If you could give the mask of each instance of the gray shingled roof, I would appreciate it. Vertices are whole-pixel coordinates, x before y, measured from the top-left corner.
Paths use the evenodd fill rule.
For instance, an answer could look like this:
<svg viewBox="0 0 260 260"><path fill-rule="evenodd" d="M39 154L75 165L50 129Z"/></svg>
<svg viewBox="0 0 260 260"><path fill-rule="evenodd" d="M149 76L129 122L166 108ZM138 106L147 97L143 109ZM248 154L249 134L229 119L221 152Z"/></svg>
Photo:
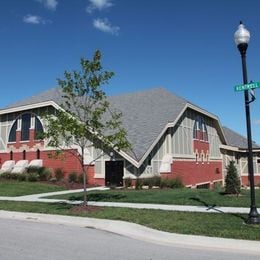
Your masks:
<svg viewBox="0 0 260 260"><path fill-rule="evenodd" d="M158 88L145 91L111 97L109 99L114 106L122 112L123 116L123 124L128 134L128 139L132 146L135 155L135 159L140 160L145 153L153 143L168 122L173 122L180 114L187 103L186 100L170 93L162 88Z"/></svg>
<svg viewBox="0 0 260 260"><path fill-rule="evenodd" d="M240 148L243 149L248 149L247 138L226 127L222 127L227 143L227 145ZM260 146L253 142L253 148L260 148Z"/></svg>
<svg viewBox="0 0 260 260"><path fill-rule="evenodd" d="M56 88L52 88L48 90L38 94L30 97L26 99L21 100L16 102L15 103L8 106L5 108L11 108L28 105L48 101L53 101L57 103L57 104L61 104L62 102L62 96L61 89L57 87Z"/></svg>
<svg viewBox="0 0 260 260"><path fill-rule="evenodd" d="M186 100L173 94L162 88L156 88L122 95L114 96L108 98L111 104L123 113L123 125L127 132L127 137L132 146L132 151L128 154L137 161L139 161L151 146L168 122L173 122L177 119L181 112L188 103L194 105ZM10 108L33 104L46 101L53 101L58 104L62 104L61 91L57 88L52 88L52 89L18 102L7 107ZM247 147L245 138L227 128L223 128L228 145L243 148Z"/></svg>
<svg viewBox="0 0 260 260"><path fill-rule="evenodd" d="M111 104L120 111L123 113L123 125L127 132L127 137L132 147L132 151L130 155L136 160L139 161L155 140L168 122L173 122L178 116L187 103L186 100L171 93L162 88L155 88L149 90L110 97L108 98ZM10 108L33 104L46 101L53 101L58 104L62 104L61 93L58 88L52 88L52 89L18 102L7 107Z"/></svg>

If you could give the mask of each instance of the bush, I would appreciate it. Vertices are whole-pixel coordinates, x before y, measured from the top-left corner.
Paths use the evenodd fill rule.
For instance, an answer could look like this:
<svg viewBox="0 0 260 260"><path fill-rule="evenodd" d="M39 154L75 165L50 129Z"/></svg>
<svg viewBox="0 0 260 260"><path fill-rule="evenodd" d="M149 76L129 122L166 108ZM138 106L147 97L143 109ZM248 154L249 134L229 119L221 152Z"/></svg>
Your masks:
<svg viewBox="0 0 260 260"><path fill-rule="evenodd" d="M178 176L175 178L170 180L170 188L177 188L175 189L179 188L183 188L184 186L184 185L181 178Z"/></svg>
<svg viewBox="0 0 260 260"><path fill-rule="evenodd" d="M160 186L160 188L168 188L168 181L169 183L168 179L161 179Z"/></svg>
<svg viewBox="0 0 260 260"><path fill-rule="evenodd" d="M39 180L44 181L46 181L50 179L51 177L51 170L49 168L41 167L38 169L39 179Z"/></svg>
<svg viewBox="0 0 260 260"><path fill-rule="evenodd" d="M12 178L11 174L12 175L13 174L9 172L5 172L1 174L0 177L1 179L5 179L8 180Z"/></svg>
<svg viewBox="0 0 260 260"><path fill-rule="evenodd" d="M153 186L160 186L160 182L161 180L159 176L154 176L149 178L145 178L141 181L143 181L143 185L148 186L150 190Z"/></svg>
<svg viewBox="0 0 260 260"><path fill-rule="evenodd" d="M128 188L132 186L132 179L129 177L124 179L124 184L125 188Z"/></svg>
<svg viewBox="0 0 260 260"><path fill-rule="evenodd" d="M180 177L176 176L178 177L171 179L162 179L160 183L160 187L163 188L183 188L184 186L184 185Z"/></svg>
<svg viewBox="0 0 260 260"><path fill-rule="evenodd" d="M79 183L83 184L84 182L83 174L85 173L82 173L78 175L78 180L77 178L78 183ZM86 185L88 182L88 177L86 173Z"/></svg>
<svg viewBox="0 0 260 260"><path fill-rule="evenodd" d="M56 168L54 171L55 177L57 180L58 181L62 180L64 177L64 173L62 169L60 168Z"/></svg>
<svg viewBox="0 0 260 260"><path fill-rule="evenodd" d="M143 185L143 180L139 178L137 178L136 181L135 189L138 190L138 189L142 189Z"/></svg>
<svg viewBox="0 0 260 260"><path fill-rule="evenodd" d="M236 166L234 161L230 161L229 165L226 167L227 171L227 174L225 178L225 193L230 194L238 194L240 193L241 185L240 180L238 175Z"/></svg>
<svg viewBox="0 0 260 260"><path fill-rule="evenodd" d="M39 174L35 172L29 172L31 173L27 173L27 180L30 182L35 182L39 180Z"/></svg>
<svg viewBox="0 0 260 260"><path fill-rule="evenodd" d="M21 173L23 174L19 174L18 179L18 181L26 181L27 179L27 174L25 173Z"/></svg>
<svg viewBox="0 0 260 260"><path fill-rule="evenodd" d="M1 174L0 177L1 179L12 180L17 180L20 174L17 173L5 172Z"/></svg>
<svg viewBox="0 0 260 260"><path fill-rule="evenodd" d="M35 166L31 166L27 168L27 173L38 173L38 172L40 168L41 167Z"/></svg>
<svg viewBox="0 0 260 260"><path fill-rule="evenodd" d="M69 184L70 183L74 183L78 181L78 176L77 172L71 172L70 174L69 172L68 179Z"/></svg>

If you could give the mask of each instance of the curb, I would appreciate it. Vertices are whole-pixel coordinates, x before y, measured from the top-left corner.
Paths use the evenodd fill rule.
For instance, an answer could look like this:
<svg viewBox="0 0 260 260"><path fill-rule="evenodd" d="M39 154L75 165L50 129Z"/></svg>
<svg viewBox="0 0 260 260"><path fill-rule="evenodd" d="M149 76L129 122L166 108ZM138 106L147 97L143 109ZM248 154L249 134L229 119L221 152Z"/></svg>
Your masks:
<svg viewBox="0 0 260 260"><path fill-rule="evenodd" d="M136 224L122 221L111 220L68 216L33 213L28 213L5 211L0 210L0 218L7 219L12 219L24 221L53 224L57 224L87 228L92 228L101 230L132 238L135 239L162 245L174 246L204 249L210 249L240 253L248 253L258 255L260 255L260 242L258 241L241 240L222 238L188 235L170 233L156 230Z"/></svg>

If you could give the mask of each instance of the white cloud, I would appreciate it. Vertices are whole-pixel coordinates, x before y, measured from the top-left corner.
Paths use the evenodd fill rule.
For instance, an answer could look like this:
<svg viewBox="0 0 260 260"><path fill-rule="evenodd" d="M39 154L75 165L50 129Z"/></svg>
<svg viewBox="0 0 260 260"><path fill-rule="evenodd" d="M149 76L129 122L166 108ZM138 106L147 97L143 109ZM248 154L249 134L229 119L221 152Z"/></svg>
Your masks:
<svg viewBox="0 0 260 260"><path fill-rule="evenodd" d="M27 14L29 15L24 16L23 18L23 22L30 24L36 24L34 25L43 24L51 23L51 21L49 20L45 20L41 17L36 15Z"/></svg>
<svg viewBox="0 0 260 260"><path fill-rule="evenodd" d="M120 28L121 27L115 26L114 26L110 23L108 19L104 18L106 19L101 19L97 18L99 19L94 19L93 22L93 26L97 29L103 32L112 34L114 35L118 35Z"/></svg>
<svg viewBox="0 0 260 260"><path fill-rule="evenodd" d="M48 9L54 11L55 11L58 4L58 1L56 0L35 0L38 2L42 4Z"/></svg>
<svg viewBox="0 0 260 260"><path fill-rule="evenodd" d="M88 13L92 13L93 11L97 9L97 10L101 11L110 7L113 6L113 2L112 4L111 0L89 0L90 4L87 6L86 10Z"/></svg>

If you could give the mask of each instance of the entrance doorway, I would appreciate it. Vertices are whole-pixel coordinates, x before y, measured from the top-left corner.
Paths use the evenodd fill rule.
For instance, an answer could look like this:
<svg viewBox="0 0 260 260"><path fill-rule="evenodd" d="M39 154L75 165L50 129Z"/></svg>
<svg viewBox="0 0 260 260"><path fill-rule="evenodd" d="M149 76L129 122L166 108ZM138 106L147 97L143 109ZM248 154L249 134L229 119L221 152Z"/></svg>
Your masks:
<svg viewBox="0 0 260 260"><path fill-rule="evenodd" d="M122 161L106 161L105 164L105 185L108 186L123 186L123 180L124 166L124 162Z"/></svg>

